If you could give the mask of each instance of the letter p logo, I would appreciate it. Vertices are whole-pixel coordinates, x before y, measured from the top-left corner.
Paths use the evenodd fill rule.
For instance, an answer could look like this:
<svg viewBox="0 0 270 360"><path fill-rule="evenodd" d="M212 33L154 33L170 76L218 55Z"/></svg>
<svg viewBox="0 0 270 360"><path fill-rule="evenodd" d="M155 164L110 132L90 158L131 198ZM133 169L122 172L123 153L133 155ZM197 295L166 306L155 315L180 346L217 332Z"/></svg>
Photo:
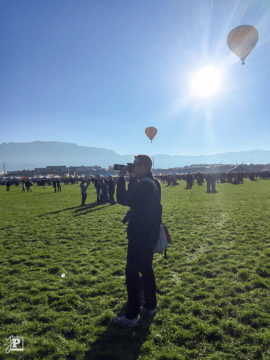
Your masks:
<svg viewBox="0 0 270 360"><path fill-rule="evenodd" d="M17 345L19 345L21 341L19 338L13 338L12 341L13 342L12 347L13 349L17 348Z"/></svg>
<svg viewBox="0 0 270 360"><path fill-rule="evenodd" d="M10 340L10 345L6 348L5 353L9 353L11 351L23 351L24 349L24 342L23 337L16 337L12 335L11 335L8 340Z"/></svg>

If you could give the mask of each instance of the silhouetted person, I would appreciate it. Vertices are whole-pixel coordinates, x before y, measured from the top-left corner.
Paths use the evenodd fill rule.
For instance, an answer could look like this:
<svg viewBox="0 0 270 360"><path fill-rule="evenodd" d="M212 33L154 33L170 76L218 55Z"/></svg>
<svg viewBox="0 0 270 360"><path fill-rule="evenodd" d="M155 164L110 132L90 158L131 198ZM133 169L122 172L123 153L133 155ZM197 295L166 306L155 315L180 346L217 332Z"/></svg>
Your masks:
<svg viewBox="0 0 270 360"><path fill-rule="evenodd" d="M27 191L27 192L31 191L32 192L31 188L30 188L32 185L29 180L28 178L25 184Z"/></svg>
<svg viewBox="0 0 270 360"><path fill-rule="evenodd" d="M115 185L113 180L110 176L110 178L108 182L108 189L109 199L110 205L114 205L116 203L114 197L115 189Z"/></svg>
<svg viewBox="0 0 270 360"><path fill-rule="evenodd" d="M82 180L80 185L82 198L82 202L81 206L85 206L85 202L87 197L87 191L88 185L83 184L86 182L83 180Z"/></svg>
<svg viewBox="0 0 270 360"><path fill-rule="evenodd" d="M59 178L57 182L58 192L61 192L61 183Z"/></svg>
<svg viewBox="0 0 270 360"><path fill-rule="evenodd" d="M95 180L95 185L97 197L97 202L99 205L100 201L100 185L101 185L99 177Z"/></svg>

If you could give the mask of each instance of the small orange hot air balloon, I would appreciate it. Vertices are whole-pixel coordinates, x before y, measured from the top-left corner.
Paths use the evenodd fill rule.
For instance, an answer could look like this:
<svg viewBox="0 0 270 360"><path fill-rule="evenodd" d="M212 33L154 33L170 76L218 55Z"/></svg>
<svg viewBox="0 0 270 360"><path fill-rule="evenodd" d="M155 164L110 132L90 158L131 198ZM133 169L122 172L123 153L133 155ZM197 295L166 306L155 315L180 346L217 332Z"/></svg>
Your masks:
<svg viewBox="0 0 270 360"><path fill-rule="evenodd" d="M257 43L258 41L258 32L256 28L252 26L248 25L244 25L234 28L228 35L227 40L227 44L231 51L238 56L241 60L243 65L245 64L245 60L246 58L253 49Z"/></svg>
<svg viewBox="0 0 270 360"><path fill-rule="evenodd" d="M154 127L149 127L145 129L145 132L147 136L151 141L152 144L152 139L154 138L157 133L157 129Z"/></svg>

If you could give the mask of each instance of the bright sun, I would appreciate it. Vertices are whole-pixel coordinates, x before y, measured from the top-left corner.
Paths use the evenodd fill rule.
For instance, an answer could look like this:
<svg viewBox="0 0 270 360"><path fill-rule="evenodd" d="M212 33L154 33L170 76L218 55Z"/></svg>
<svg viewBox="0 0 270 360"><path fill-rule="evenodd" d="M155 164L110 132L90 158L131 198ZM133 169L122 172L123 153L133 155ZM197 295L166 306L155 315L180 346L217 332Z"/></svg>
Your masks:
<svg viewBox="0 0 270 360"><path fill-rule="evenodd" d="M209 66L199 71L193 76L191 84L193 91L200 97L208 97L212 95L219 90L220 86L220 71L217 69L211 66Z"/></svg>

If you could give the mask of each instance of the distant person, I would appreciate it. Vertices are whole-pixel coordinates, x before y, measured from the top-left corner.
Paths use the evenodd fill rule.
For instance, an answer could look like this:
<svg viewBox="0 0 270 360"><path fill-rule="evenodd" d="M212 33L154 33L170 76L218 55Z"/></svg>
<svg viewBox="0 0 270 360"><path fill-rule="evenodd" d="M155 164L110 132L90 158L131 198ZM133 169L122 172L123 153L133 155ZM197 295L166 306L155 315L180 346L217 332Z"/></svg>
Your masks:
<svg viewBox="0 0 270 360"><path fill-rule="evenodd" d="M212 176L211 186L212 184L212 192L215 193L216 191L216 176L214 173Z"/></svg>
<svg viewBox="0 0 270 360"><path fill-rule="evenodd" d="M55 180L53 180L53 186L55 190L55 194L56 192L56 187L57 185Z"/></svg>
<svg viewBox="0 0 270 360"><path fill-rule="evenodd" d="M22 185L22 192L25 192L25 184L23 180Z"/></svg>
<svg viewBox="0 0 270 360"><path fill-rule="evenodd" d="M101 203L100 202L100 184L101 186L99 175L95 180L95 185L97 197L97 204Z"/></svg>
<svg viewBox="0 0 270 360"><path fill-rule="evenodd" d="M10 191L10 181L8 180L7 179L6 184L7 188L6 191Z"/></svg>
<svg viewBox="0 0 270 360"><path fill-rule="evenodd" d="M58 192L61 192L61 182L59 178L57 182Z"/></svg>
<svg viewBox="0 0 270 360"><path fill-rule="evenodd" d="M211 175L209 174L208 173L206 177L207 185L207 193L208 193L212 192L210 190L211 179Z"/></svg>
<svg viewBox="0 0 270 360"><path fill-rule="evenodd" d="M187 185L186 189L191 189L192 187L192 176L189 172L186 176L186 179Z"/></svg>
<svg viewBox="0 0 270 360"><path fill-rule="evenodd" d="M108 183L108 189L109 199L110 205L112 205L116 204L114 197L115 189L115 184L112 178L113 177L110 177Z"/></svg>
<svg viewBox="0 0 270 360"><path fill-rule="evenodd" d="M106 204L107 196L107 187L105 183L105 180L100 180L100 203L102 204Z"/></svg>
<svg viewBox="0 0 270 360"><path fill-rule="evenodd" d="M88 185L83 184L86 182L83 180L82 180L80 185L82 198L82 202L81 206L85 206L85 202L87 197L87 191Z"/></svg>
<svg viewBox="0 0 270 360"><path fill-rule="evenodd" d="M31 188L30 188L32 185L29 179L28 178L25 184L27 191L27 192L31 191L32 192Z"/></svg>

